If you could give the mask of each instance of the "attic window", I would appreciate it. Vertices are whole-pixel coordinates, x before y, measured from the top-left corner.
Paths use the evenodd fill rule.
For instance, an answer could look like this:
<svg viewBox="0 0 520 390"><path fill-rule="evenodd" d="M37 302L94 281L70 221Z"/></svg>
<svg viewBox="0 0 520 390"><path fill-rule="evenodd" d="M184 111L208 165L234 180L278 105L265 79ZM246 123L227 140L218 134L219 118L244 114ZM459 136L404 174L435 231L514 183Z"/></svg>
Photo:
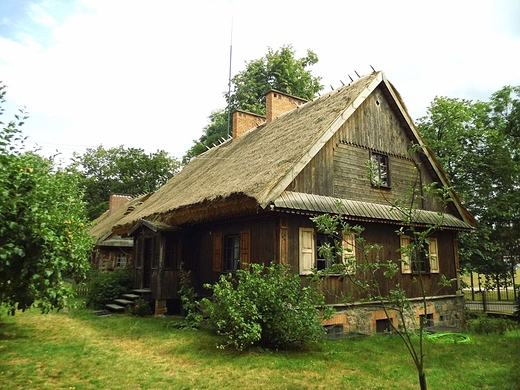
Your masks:
<svg viewBox="0 0 520 390"><path fill-rule="evenodd" d="M389 160L388 156L380 153L371 152L370 156L371 168L371 179L372 185L379 187L390 187L389 166Z"/></svg>

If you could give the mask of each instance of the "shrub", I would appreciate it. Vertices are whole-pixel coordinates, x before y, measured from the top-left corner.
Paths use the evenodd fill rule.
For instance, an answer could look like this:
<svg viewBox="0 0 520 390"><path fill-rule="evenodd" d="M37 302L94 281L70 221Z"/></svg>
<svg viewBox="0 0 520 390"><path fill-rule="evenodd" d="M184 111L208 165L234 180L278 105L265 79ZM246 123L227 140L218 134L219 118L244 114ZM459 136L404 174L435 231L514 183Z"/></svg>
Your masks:
<svg viewBox="0 0 520 390"><path fill-rule="evenodd" d="M300 276L289 273L289 267L279 264L272 264L267 267L257 264L250 264L247 269L237 270L235 275L222 275L216 284L204 286L213 290L212 300L204 299L201 303L203 309L209 316L209 324L215 327L218 333L226 338L226 342L219 347L223 348L230 344L240 350L256 345L278 348L283 347L299 347L316 342L324 335L325 330L321 323L322 317L317 306L324 305L324 296L311 287L302 287Z"/></svg>
<svg viewBox="0 0 520 390"><path fill-rule="evenodd" d="M141 298L139 298L134 301L133 305L129 306L129 310L128 310L132 315L144 317L152 314L152 309L149 301L147 301Z"/></svg>
<svg viewBox="0 0 520 390"><path fill-rule="evenodd" d="M88 282L89 288L87 295L86 304L87 307L97 309L102 309L107 304L118 298L123 294L129 291L133 288L133 274L131 270L120 270L112 272L101 271L94 274Z"/></svg>
<svg viewBox="0 0 520 390"><path fill-rule="evenodd" d="M505 318L499 317L490 317L484 314L477 317L473 319L468 320L468 324L469 330L479 334L496 334L503 335L507 331L514 329L517 325L511 320Z"/></svg>

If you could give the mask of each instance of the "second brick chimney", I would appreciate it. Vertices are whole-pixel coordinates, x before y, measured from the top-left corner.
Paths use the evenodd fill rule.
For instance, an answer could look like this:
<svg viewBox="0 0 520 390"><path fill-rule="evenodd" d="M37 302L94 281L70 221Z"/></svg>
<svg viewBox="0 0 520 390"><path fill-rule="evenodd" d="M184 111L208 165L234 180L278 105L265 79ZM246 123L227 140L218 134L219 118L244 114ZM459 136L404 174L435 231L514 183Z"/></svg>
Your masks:
<svg viewBox="0 0 520 390"><path fill-rule="evenodd" d="M233 140L246 132L264 123L269 123L276 119L279 116L298 107L307 102L306 100L289 95L275 90L271 90L266 95L266 117L239 110L234 111L232 115L232 133Z"/></svg>
<svg viewBox="0 0 520 390"><path fill-rule="evenodd" d="M266 98L266 123L270 123L280 115L292 110L307 102L306 100L289 95L275 90L272 90L267 93Z"/></svg>
<svg viewBox="0 0 520 390"><path fill-rule="evenodd" d="M237 138L247 131L265 123L265 117L260 115L253 114L245 111L235 110L232 115L232 135L233 139Z"/></svg>
<svg viewBox="0 0 520 390"><path fill-rule="evenodd" d="M131 198L131 196L123 195L111 194L109 198L109 214L113 214L113 212L123 205L127 203Z"/></svg>

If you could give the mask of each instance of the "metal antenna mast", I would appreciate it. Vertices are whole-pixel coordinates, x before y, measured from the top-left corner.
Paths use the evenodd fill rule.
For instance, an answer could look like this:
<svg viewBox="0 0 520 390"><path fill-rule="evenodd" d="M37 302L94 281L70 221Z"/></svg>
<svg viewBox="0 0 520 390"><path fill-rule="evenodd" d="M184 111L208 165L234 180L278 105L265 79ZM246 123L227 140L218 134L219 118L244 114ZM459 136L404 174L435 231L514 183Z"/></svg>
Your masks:
<svg viewBox="0 0 520 390"><path fill-rule="evenodd" d="M233 18L231 21L231 27L230 48L229 68L228 85L228 97L227 101L228 107L227 106L228 112L228 118L227 131L228 137L231 136L231 104L230 106L231 98L230 94L231 90L231 83L232 61L232 52L233 30Z"/></svg>

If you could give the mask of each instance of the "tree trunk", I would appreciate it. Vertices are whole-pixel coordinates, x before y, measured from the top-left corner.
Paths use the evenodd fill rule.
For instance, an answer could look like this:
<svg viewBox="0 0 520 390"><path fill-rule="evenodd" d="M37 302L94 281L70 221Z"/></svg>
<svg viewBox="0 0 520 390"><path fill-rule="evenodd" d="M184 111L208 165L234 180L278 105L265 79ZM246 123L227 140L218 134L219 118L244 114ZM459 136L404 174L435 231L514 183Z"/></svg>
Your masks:
<svg viewBox="0 0 520 390"><path fill-rule="evenodd" d="M423 390L427 390L427 386L425 373L423 372L419 372L419 377L420 389Z"/></svg>

